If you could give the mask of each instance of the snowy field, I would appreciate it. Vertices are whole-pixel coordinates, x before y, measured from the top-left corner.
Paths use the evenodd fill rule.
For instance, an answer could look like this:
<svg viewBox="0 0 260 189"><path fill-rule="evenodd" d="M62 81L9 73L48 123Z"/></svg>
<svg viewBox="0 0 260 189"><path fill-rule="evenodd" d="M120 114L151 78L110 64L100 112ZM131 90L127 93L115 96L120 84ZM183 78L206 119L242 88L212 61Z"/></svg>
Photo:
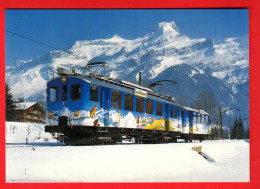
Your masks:
<svg viewBox="0 0 260 189"><path fill-rule="evenodd" d="M161 144L133 144L128 142L122 144L98 146L67 146L63 144L58 144L49 133L44 133L44 125L40 124L6 122L6 182L110 182L249 182L249 140L243 140L205 141L201 143L197 141L190 143L185 143L181 141L177 143ZM202 154L208 158L206 159L196 152L192 150L192 147L197 147L202 145ZM28 138L28 144L26 144L26 138Z"/></svg>

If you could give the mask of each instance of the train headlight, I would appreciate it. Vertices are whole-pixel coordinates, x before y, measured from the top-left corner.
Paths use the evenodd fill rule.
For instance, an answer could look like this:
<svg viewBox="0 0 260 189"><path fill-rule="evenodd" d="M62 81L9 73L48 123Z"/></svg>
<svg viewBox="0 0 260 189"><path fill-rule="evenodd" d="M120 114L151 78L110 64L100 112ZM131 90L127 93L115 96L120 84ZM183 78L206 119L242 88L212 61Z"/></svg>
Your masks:
<svg viewBox="0 0 260 189"><path fill-rule="evenodd" d="M66 77L62 77L61 79L62 83L64 83L68 80L67 79Z"/></svg>
<svg viewBox="0 0 260 189"><path fill-rule="evenodd" d="M48 117L51 118L53 117L53 112L51 111L48 112Z"/></svg>
<svg viewBox="0 0 260 189"><path fill-rule="evenodd" d="M78 117L80 115L80 111L79 110L75 110L77 111L74 111L74 116Z"/></svg>

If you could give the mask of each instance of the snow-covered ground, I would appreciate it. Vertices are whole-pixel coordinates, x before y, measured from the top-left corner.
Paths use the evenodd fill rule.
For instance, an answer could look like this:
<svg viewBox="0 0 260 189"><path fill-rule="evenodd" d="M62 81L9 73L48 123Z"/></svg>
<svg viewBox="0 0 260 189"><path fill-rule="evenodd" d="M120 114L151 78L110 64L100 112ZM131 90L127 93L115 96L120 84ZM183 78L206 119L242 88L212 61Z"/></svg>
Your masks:
<svg viewBox="0 0 260 189"><path fill-rule="evenodd" d="M186 143L182 142L165 144L138 144L126 143L114 145L94 146L67 146L56 142L49 133L44 133L44 124L38 124L6 122L6 182L249 182L249 141L239 140L209 141ZM209 157L206 159L191 149L198 146L202 146L203 155ZM28 144L25 143L28 137ZM15 129L12 128L15 124ZM30 132L28 136L28 129Z"/></svg>

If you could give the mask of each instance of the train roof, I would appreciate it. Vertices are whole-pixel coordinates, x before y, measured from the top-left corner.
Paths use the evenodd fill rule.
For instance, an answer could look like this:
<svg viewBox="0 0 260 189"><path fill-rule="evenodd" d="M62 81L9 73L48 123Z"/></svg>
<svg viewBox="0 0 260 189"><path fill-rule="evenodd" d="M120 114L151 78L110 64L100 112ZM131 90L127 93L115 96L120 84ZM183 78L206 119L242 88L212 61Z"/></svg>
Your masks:
<svg viewBox="0 0 260 189"><path fill-rule="evenodd" d="M151 89L137 84L135 84L131 82L125 80L119 79L105 78L107 77L100 76L94 75L96 76L86 76L82 78L85 79L95 79L104 82L104 81L110 84L115 85L126 88L134 90L137 89L141 90L141 92L144 92L150 95L167 100L168 101L174 102L176 104L175 98L173 97L160 94L156 93ZM98 84L102 85L101 83Z"/></svg>
<svg viewBox="0 0 260 189"><path fill-rule="evenodd" d="M71 70L64 68L58 68L58 75L61 75L57 77L56 77L49 81L49 82L55 79L66 76L67 77L74 77L87 81L87 82L111 88L115 88L112 86L118 86L127 89L134 90L132 91L125 91L128 92L133 92L135 93L136 91L149 95L148 98L152 96L155 99L162 101L169 103L169 100L172 104L180 106L176 103L176 102L174 97L169 96L156 93L151 89L147 87L143 86L124 80L117 78L116 79L110 78L105 77L101 75L84 75L79 72L78 73L76 69L71 69Z"/></svg>
<svg viewBox="0 0 260 189"><path fill-rule="evenodd" d="M190 107L182 106L182 108L183 108L190 111L197 112L197 113L209 115L208 113L203 110L199 110L191 108Z"/></svg>
<svg viewBox="0 0 260 189"><path fill-rule="evenodd" d="M186 110L192 111L195 112L199 112L199 110L188 107L184 106L181 107L184 108Z"/></svg>

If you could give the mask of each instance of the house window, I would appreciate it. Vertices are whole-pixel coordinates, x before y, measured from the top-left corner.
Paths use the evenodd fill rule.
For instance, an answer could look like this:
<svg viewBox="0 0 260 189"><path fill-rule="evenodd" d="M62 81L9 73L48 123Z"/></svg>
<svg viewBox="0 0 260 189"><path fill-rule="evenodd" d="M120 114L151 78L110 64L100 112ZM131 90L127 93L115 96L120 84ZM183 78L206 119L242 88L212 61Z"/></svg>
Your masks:
<svg viewBox="0 0 260 189"><path fill-rule="evenodd" d="M80 85L72 85L71 88L71 100L80 100Z"/></svg>
<svg viewBox="0 0 260 189"><path fill-rule="evenodd" d="M146 102L146 113L149 114L153 114L153 101L149 99L147 99Z"/></svg>
<svg viewBox="0 0 260 189"><path fill-rule="evenodd" d="M67 85L63 85L62 88L62 101L67 101Z"/></svg>
<svg viewBox="0 0 260 189"><path fill-rule="evenodd" d="M142 113L144 112L144 99L145 98L141 97L136 96L136 111Z"/></svg>
<svg viewBox="0 0 260 189"><path fill-rule="evenodd" d="M123 108L121 106L121 92L112 90L112 108L119 109Z"/></svg>
<svg viewBox="0 0 260 189"><path fill-rule="evenodd" d="M94 101L98 102L99 100L99 88L97 86L91 85L90 88L90 101Z"/></svg>
<svg viewBox="0 0 260 189"><path fill-rule="evenodd" d="M52 86L54 87L50 87L50 102L54 102L58 101L58 87L56 86Z"/></svg>
<svg viewBox="0 0 260 189"><path fill-rule="evenodd" d="M156 102L156 115L162 116L162 103L160 102Z"/></svg>
<svg viewBox="0 0 260 189"><path fill-rule="evenodd" d="M126 110L133 111L133 95L127 94L125 94L124 97L124 109Z"/></svg>

